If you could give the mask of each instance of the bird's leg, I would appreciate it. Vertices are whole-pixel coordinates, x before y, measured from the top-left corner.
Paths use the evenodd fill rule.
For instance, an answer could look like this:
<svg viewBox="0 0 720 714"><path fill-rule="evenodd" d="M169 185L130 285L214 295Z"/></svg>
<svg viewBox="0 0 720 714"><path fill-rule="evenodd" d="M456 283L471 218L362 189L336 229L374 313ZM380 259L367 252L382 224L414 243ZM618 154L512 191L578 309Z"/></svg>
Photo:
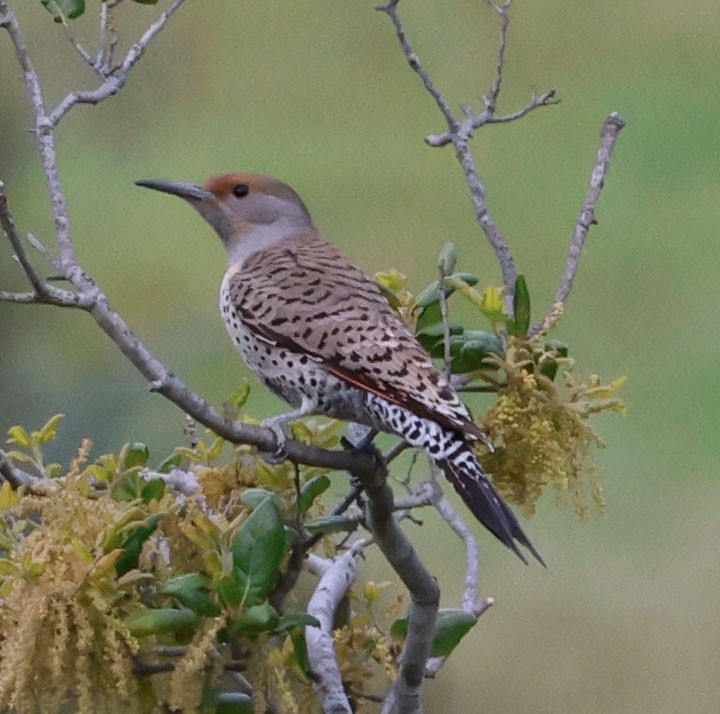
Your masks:
<svg viewBox="0 0 720 714"><path fill-rule="evenodd" d="M261 423L261 427L266 428L272 431L276 439L277 447L274 452L262 452L261 455L264 460L271 464L279 464L288 459L286 447L288 436L285 428L288 423L310 414L314 412L314 406L312 402L303 402L300 408L286 413L267 418Z"/></svg>

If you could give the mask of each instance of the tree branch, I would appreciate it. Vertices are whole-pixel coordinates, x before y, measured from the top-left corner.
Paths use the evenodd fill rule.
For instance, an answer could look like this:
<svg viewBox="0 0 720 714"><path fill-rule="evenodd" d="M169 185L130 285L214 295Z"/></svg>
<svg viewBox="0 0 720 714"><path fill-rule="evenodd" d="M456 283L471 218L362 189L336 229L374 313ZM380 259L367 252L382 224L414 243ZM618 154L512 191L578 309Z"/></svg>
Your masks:
<svg viewBox="0 0 720 714"><path fill-rule="evenodd" d="M60 257L57 261L42 244L34 238L31 242L63 275L76 288L77 292L57 289L40 278L26 258L5 200L0 202L0 216L23 269L35 290L33 299L26 293L0 292L0 298L15 302L41 302L62 307L75 307L87 311L121 351L149 382L152 390L163 395L216 434L234 443L243 443L255 446L262 451L274 451L277 445L273 431L245 424L232 423L170 372L142 343L119 314L112 309L107 298L95 279L78 265L69 225L67 206L58 173L53 129L71 107L80 100L69 100L78 93L72 93L56 108L54 120L46 116L40 80L27 52L27 45L14 13L6 0L0 0L0 26L8 31L14 46L17 59L23 71L28 97L35 116L35 133L51 200ZM288 456L293 462L334 469L372 469L375 465L361 453L334 452L316 448L290 440L287 445ZM127 73L142 55L146 47L185 0L175 0L129 51L121 67L121 73Z"/></svg>
<svg viewBox="0 0 720 714"><path fill-rule="evenodd" d="M367 502L367 525L383 555L409 591L412 603L408 616L408 628L400 664L399 674L394 684L393 693L399 714L422 714L421 691L425 667L429 657L434 635L440 592L437 582L424 566L411 543L394 518L394 506L393 493L386 481L386 468L381 456L370 444L365 448L376 457L378 466L375 471L355 472L355 476L363 483ZM350 430L347 437L357 449L363 442L359 430Z"/></svg>
<svg viewBox="0 0 720 714"><path fill-rule="evenodd" d="M498 116L490 115L486 110L476 115L471 118L471 125L473 130L478 129L488 124L496 124L509 123L521 119L532 111L538 108L557 104L561 101L555 98L556 94L556 89L551 89L538 96L533 95L529 103L524 107L510 114L502 116ZM424 141L431 147L441 147L446 145L452 143L452 137L450 133L444 131L444 133L428 135Z"/></svg>
<svg viewBox="0 0 720 714"><path fill-rule="evenodd" d="M606 119L602 127L600 146L598 150L595 164L591 172L588 190L574 229L562 278L556 293L553 305L547 316L530 330L529 337L549 330L563 313L565 305L573 285L579 265L581 255L590 227L596 224L595 207L604 186L605 177L609 169L612 152L620 132L625 127L625 122L617 112L612 112Z"/></svg>
<svg viewBox="0 0 720 714"><path fill-rule="evenodd" d="M345 692L336 656L332 637L334 614L356 576L358 560L363 549L368 543L364 540L357 540L347 552L331 561L313 558L313 567L322 571L320 580L308 604L307 612L320 622L320 627L305 627L305 636L309 662L316 679L314 686L325 714L352 714L352 708Z"/></svg>
<svg viewBox="0 0 720 714"><path fill-rule="evenodd" d="M504 306L507 313L512 317L514 288L518 273L510 248L490 213L487 204L485 186L478 173L468 142L473 130L473 118L467 115L462 122L458 122L442 92L438 89L411 46L398 11L399 0L390 0L387 4L376 9L388 15L394 27L399 43L410 66L420 78L428 93L432 96L445 119L448 126L448 143L452 143L456 157L460 165L469 189L475 212L476 219L496 255L501 270L504 288ZM500 92L500 83L496 77L493 87L497 85L496 96ZM501 50L500 61L504 56L504 49Z"/></svg>
<svg viewBox="0 0 720 714"><path fill-rule="evenodd" d="M141 57L154 37L164 28L168 21L186 0L173 0L166 10L162 12L157 20L149 27L138 41L131 47L120 66L95 90L70 92L49 115L48 119L52 127L56 127L63 117L77 104L96 104L105 99L116 94L126 83L128 73Z"/></svg>

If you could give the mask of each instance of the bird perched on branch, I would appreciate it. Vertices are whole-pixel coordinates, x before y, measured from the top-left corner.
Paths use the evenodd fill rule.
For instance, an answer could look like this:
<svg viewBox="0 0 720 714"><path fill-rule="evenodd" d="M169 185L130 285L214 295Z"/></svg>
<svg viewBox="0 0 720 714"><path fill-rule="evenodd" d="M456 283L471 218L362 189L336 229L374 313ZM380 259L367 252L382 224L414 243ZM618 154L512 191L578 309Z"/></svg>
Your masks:
<svg viewBox="0 0 720 714"><path fill-rule="evenodd" d="M227 331L244 360L264 384L296 410L271 420L280 444L285 438L278 425L308 414L321 414L366 425L399 436L414 447L424 449L439 467L477 519L525 562L519 543L545 564L522 530L516 518L485 475L470 446L485 437L450 384L374 284L318 232L303 201L292 188L278 180L254 174L234 173L212 177L204 185L160 180L141 180L136 184L184 198L216 230L228 252L229 261L220 292L220 307Z"/></svg>

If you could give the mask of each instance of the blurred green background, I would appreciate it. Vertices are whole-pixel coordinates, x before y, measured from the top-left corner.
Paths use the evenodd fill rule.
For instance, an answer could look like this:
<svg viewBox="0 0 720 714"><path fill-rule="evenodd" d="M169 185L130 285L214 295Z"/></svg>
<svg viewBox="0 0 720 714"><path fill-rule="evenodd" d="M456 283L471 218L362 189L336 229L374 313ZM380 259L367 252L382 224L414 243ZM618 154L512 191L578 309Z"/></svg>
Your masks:
<svg viewBox="0 0 720 714"><path fill-rule="evenodd" d="M482 129L473 143L491 208L529 282L538 319L551 303L606 114L617 109L629 123L621 136L566 316L555 336L570 343L579 374L627 375L628 417L606 416L596 424L610 446L597 456L608 512L583 524L547 496L527 529L550 565L548 570L523 566L484 533L482 592L498 600L428 690L428 712L625 713L720 712L720 616L718 438L718 278L720 75L720 10L715 2L638 1L631 3L536 0L513 6L501 113L523 107L532 92L556 87L563 102L512 124ZM422 137L443 128L438 112L402 58L389 22L367 2L248 0L230 3L188 2L154 43L118 98L72 111L57 135L60 164L81 263L100 280L112 302L151 349L196 390L218 405L246 373L225 334L215 303L225 258L219 242L193 211L176 200L133 187L135 178L171 178L202 181L211 173L250 169L284 178L305 198L320 228L370 274L393 266L409 274L415 290L432 280L437 251L449 239L459 245L462 269L479 273L482 283L500 282L494 259L475 223L463 181L449 149L427 149ZM155 395L86 315L78 312L0 303L0 433L16 422L35 428L58 410L67 413L55 457L67 461L83 435L95 439L97 454L142 438L158 460L182 439L183 418L176 408ZM479 103L494 70L499 21L483 2L406 2L402 9L416 49L454 106ZM48 238L52 226L21 79L6 36L0 35L0 168L20 229ZM51 105L71 89L94 87L96 81L38 1L14 0ZM464 553L452 536L430 517L424 529L409 526L426 561L441 581L446 607L458 602ZM125 2L117 13L124 49L159 10ZM25 288L7 245L0 244L0 282L5 289ZM94 47L93 0L86 18L71 25L79 40ZM279 405L257 387L249 408L258 415L271 414ZM378 581L387 574L379 564L367 572Z"/></svg>

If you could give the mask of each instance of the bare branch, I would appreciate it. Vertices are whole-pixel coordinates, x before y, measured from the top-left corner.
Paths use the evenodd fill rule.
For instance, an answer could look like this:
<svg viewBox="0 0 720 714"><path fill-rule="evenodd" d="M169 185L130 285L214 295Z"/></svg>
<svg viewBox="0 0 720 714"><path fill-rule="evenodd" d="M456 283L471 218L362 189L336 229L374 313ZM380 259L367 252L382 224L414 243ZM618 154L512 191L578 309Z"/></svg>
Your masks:
<svg viewBox="0 0 720 714"><path fill-rule="evenodd" d="M17 468L10 460L4 452L0 449L0 478L8 482L13 489L17 489L21 486L31 484L38 481L39 479Z"/></svg>
<svg viewBox="0 0 720 714"><path fill-rule="evenodd" d="M408 39L398 11L399 0L390 0L386 5L375 8L388 15L392 22L397 36L409 65L422 81L425 88L432 97L446 120L451 132L459 131L460 125L449 104L442 93L435 85L429 73L422 64L419 58L412 48Z"/></svg>
<svg viewBox="0 0 720 714"><path fill-rule="evenodd" d="M509 123L521 119L532 111L538 108L557 104L561 101L556 98L556 89L551 89L538 96L533 95L529 103L524 107L508 115L498 116L490 115L486 110L471 118L471 124L473 131L485 125L490 124L496 124ZM431 147L440 147L452 143L452 135L448 132L428 135L424 141Z"/></svg>
<svg viewBox="0 0 720 714"><path fill-rule="evenodd" d="M309 662L316 679L314 687L319 696L323 712L335 714L352 714L352 708L345 692L336 656L332 637L334 614L356 576L358 559L367 542L363 540L357 540L347 552L330 562L326 561L316 563L322 570L322 576L308 604L307 612L320 621L320 627L305 627L305 634Z"/></svg>
<svg viewBox="0 0 720 714"><path fill-rule="evenodd" d="M441 257L438 268L438 277L437 286L439 301L443 330L444 363L443 368L445 378L450 382L452 371L452 359L450 337L450 324L445 281L446 275L444 262Z"/></svg>
<svg viewBox="0 0 720 714"><path fill-rule="evenodd" d="M509 25L509 8L512 0L507 0L503 5L497 6L488 0L487 1L488 6L495 10L501 19L501 39L499 43L495 77L490 89L484 98L485 109L490 116L494 115L502 85L504 64L505 60L505 53L507 45L507 33Z"/></svg>
<svg viewBox="0 0 720 714"><path fill-rule="evenodd" d="M379 453L370 444L365 449L376 458L378 466L374 471L353 474L363 483L367 501L367 517L368 527L383 555L408 589L412 603L408 618L408 629L400 664L400 670L393 689L399 714L421 714L421 690L426 662L429 657L433 640L440 595L439 587L434 577L426 570L410 541L400 527L393 515L394 507L393 493L387 483L385 465ZM357 438L357 434L349 433L349 438ZM354 441L356 449L360 441Z"/></svg>
<svg viewBox="0 0 720 714"><path fill-rule="evenodd" d="M70 92L47 117L52 128L56 127L66 113L78 104L96 104L105 99L116 94L126 83L128 73L141 57L154 37L164 28L168 21L186 0L173 0L167 9L163 11L155 22L151 24L139 40L131 47L120 66L95 90ZM106 52L102 48L98 60Z"/></svg>
<svg viewBox="0 0 720 714"><path fill-rule="evenodd" d="M571 291L578 268L581 255L590 227L598 222L595 217L595 207L603 189L605 177L609 169L612 152L620 132L625 127L625 122L617 112L612 112L605 120L601 133L601 142L598 150L595 164L591 172L589 187L574 229L562 278L556 293L552 309L548 315L529 331L530 336L549 330L563 313L565 304Z"/></svg>
<svg viewBox="0 0 720 714"><path fill-rule="evenodd" d="M460 123L455 116L443 94L434 83L411 46L398 11L399 0L390 0L387 5L377 8L391 19L399 42L406 58L411 67L420 78L428 93L432 96L443 115L448 126L448 133L471 195L477 221L494 251L500 266L504 287L504 306L507 313L512 316L514 287L518 274L510 248L489 212L486 199L486 188L478 173L468 142L473 130L472 117L468 116Z"/></svg>
<svg viewBox="0 0 720 714"><path fill-rule="evenodd" d="M434 489L433 504L440 515L449 526L461 539L465 548L466 562L462 607L469 612L475 612L478 606L478 589L480 558L480 550L476 538L469 527L445 497L436 482L433 482Z"/></svg>

